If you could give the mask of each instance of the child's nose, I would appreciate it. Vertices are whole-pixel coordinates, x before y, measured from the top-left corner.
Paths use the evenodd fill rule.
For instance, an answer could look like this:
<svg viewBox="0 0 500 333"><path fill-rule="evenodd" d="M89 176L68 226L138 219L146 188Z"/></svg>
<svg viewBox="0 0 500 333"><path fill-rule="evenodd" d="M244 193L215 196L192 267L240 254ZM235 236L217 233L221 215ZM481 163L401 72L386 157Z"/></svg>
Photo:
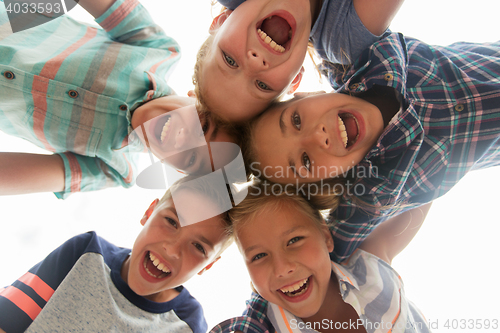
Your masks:
<svg viewBox="0 0 500 333"><path fill-rule="evenodd" d="M261 54L254 50L249 50L247 54L249 68L254 71L261 71L266 69L269 67L269 63L265 60Z"/></svg>
<svg viewBox="0 0 500 333"><path fill-rule="evenodd" d="M165 241L163 245L163 247L168 257L168 258L175 259L179 259L181 255L180 256L181 248L180 243L178 239L172 239L169 241Z"/></svg>
<svg viewBox="0 0 500 333"><path fill-rule="evenodd" d="M174 147L177 149L181 149L185 146L187 139L186 131L184 128L180 128L182 129L179 129L175 136L175 142Z"/></svg>
<svg viewBox="0 0 500 333"><path fill-rule="evenodd" d="M278 277L284 277L294 272L295 270L295 264L286 258L286 256L281 256L281 257L275 259L274 265L275 275Z"/></svg>
<svg viewBox="0 0 500 333"><path fill-rule="evenodd" d="M306 145L313 146L317 147L318 146L321 148L326 149L330 147L331 143L331 142L330 138L326 130L326 128L323 124L319 124L308 133L305 136Z"/></svg>

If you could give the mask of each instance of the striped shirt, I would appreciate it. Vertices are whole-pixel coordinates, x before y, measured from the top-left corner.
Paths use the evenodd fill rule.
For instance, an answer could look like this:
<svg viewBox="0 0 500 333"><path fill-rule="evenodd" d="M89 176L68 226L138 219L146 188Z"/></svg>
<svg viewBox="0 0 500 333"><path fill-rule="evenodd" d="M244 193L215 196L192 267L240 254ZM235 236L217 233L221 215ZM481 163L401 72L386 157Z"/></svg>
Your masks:
<svg viewBox="0 0 500 333"><path fill-rule="evenodd" d="M103 29L78 22L66 15L36 27L12 34L4 4L0 1L0 131L25 139L44 149L59 154L64 161L65 173L65 190L55 194L60 198L66 198L72 192L97 190L110 186L132 187L136 176L135 167L140 145L128 145L131 112L143 101L174 93L165 81L180 55L179 45L164 33L153 21L143 6L136 0L118 0L103 15L95 20Z"/></svg>
<svg viewBox="0 0 500 333"><path fill-rule="evenodd" d="M0 328L7 332L118 332L122 333L131 332L206 333L207 326L200 303L182 285L175 289L180 293L170 301L156 302L136 294L121 277L122 264L130 254L130 249L118 247L97 236L95 232L89 232L71 238L52 252L11 285L0 289Z"/></svg>
<svg viewBox="0 0 500 333"><path fill-rule="evenodd" d="M324 64L333 88L341 93L354 94L368 90L375 85L393 87L402 96L402 108L390 122L374 146L360 163L348 173L356 182L350 193L355 193L363 201L376 207L396 205L383 213L377 208L366 213L367 206L358 206L345 191L338 209L330 213L330 219L335 222L332 231L335 243L334 260L340 262L349 256L374 228L388 217L388 213L399 213L406 209L424 204L445 194L469 171L499 165L500 161L500 52L500 42L483 44L457 43L447 47L431 46L417 40L393 33L371 46L347 71L336 76L333 65Z"/></svg>
<svg viewBox="0 0 500 333"><path fill-rule="evenodd" d="M211 333L227 333L233 331L241 331L245 333L267 332L294 333L316 333L325 329L344 329L364 327L368 333L399 332L430 332L427 322L421 313L405 295L403 283L398 273L387 263L374 255L358 249L343 264L338 264L332 261L332 269L338 281L342 299L353 307L359 317L358 321L332 322L328 320L316 323L306 323L286 310L265 300L257 294L253 294L251 300L247 302L247 309L242 317L230 319L212 328Z"/></svg>

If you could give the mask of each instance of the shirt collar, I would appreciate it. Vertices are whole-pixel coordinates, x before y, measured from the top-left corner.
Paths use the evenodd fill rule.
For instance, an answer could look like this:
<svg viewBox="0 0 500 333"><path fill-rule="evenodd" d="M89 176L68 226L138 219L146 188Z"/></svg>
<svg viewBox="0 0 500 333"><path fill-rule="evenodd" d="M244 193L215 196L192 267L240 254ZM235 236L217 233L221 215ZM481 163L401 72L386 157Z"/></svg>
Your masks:
<svg viewBox="0 0 500 333"><path fill-rule="evenodd" d="M166 84L166 81L155 75L157 74L147 71L145 71L149 80L149 87L150 89L146 91L142 98L135 102L131 108L132 113L137 107L146 102L160 97L171 95L176 95L175 91ZM130 124L130 118L129 121Z"/></svg>
<svg viewBox="0 0 500 333"><path fill-rule="evenodd" d="M381 39L381 40L373 44L363 52L359 58L346 70L340 69L336 66L324 62L320 68L322 70L332 70L339 74L334 77L332 84L336 91L349 94L358 93L368 90L376 84L378 85L389 86L395 89L405 97L406 93L407 69L408 65L406 45L403 35L396 33L386 32Z"/></svg>
<svg viewBox="0 0 500 333"><path fill-rule="evenodd" d="M339 285L339 288L341 292L342 296L344 296L344 293L348 291L343 286L347 284L358 290L359 290L359 287L357 282L356 279L351 272L341 265L331 261L332 269L332 271L336 274Z"/></svg>

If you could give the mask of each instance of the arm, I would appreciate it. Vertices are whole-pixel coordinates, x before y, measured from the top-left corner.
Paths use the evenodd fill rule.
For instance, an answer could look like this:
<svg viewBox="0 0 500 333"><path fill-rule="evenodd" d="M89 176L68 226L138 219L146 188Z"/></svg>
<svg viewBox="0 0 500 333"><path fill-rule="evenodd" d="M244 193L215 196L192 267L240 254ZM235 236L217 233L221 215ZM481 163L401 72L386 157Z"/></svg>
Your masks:
<svg viewBox="0 0 500 333"><path fill-rule="evenodd" d="M393 258L398 254L406 247L416 234L420 228L430 208L431 202L422 206L409 210L391 218L377 226L364 241L359 247L365 251L373 254L390 264Z"/></svg>
<svg viewBox="0 0 500 333"><path fill-rule="evenodd" d="M27 193L46 192L58 192L64 190L65 178L65 172L62 159L57 155L27 154L29 153L14 153L2 152L0 155L0 195L10 195Z"/></svg>
<svg viewBox="0 0 500 333"><path fill-rule="evenodd" d="M110 8L115 1L116 0L81 0L77 3L82 7L90 13L95 18L97 18L101 16L106 11Z"/></svg>
<svg viewBox="0 0 500 333"><path fill-rule="evenodd" d="M362 22L371 33L378 36L384 33L401 6L404 0L353 0L354 6L357 13Z"/></svg>
<svg viewBox="0 0 500 333"><path fill-rule="evenodd" d="M0 333L2 329L8 332L24 332L33 322L49 301L62 282L66 277L80 257L87 252L95 252L100 253L100 244L97 236L94 232L90 232L73 237L50 253L47 257L27 271L24 275L5 288L0 288Z"/></svg>

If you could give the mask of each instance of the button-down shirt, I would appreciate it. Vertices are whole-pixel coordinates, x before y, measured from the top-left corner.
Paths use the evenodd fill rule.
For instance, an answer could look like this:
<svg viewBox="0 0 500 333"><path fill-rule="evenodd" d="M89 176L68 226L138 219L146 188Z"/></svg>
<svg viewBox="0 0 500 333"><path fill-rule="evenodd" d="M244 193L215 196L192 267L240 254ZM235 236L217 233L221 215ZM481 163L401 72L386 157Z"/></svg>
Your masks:
<svg viewBox="0 0 500 333"><path fill-rule="evenodd" d="M390 122L374 146L360 163L347 174L359 176L351 192L370 205L357 205L345 191L338 209L331 212L330 219L335 223L332 229L335 245L334 260L339 262L347 258L376 226L390 215L431 201L449 191L468 171L499 165L500 159L500 42L484 44L458 43L445 47L431 46L417 40L393 33L371 46L346 73L329 71L330 84L340 93L354 94L365 91L376 85L393 87L402 96L402 108Z"/></svg>
<svg viewBox="0 0 500 333"><path fill-rule="evenodd" d="M72 192L97 190L110 186L132 187L136 176L134 170L140 146L128 145L131 112L143 101L174 93L165 81L180 55L179 45L157 26L145 9L137 0L118 0L96 21L102 29L78 22L67 16L61 17L33 28L12 34L4 5L0 3L0 131L25 139L49 151L58 153L64 161L65 173L65 191L56 193L59 198L65 198Z"/></svg>
<svg viewBox="0 0 500 333"><path fill-rule="evenodd" d="M324 329L350 329L364 327L368 333L399 332L430 332L427 322L418 308L406 298L403 283L398 273L388 264L374 255L358 249L350 258L340 265L332 261L332 270L338 282L341 296L345 303L350 304L359 316L358 320L347 320L343 322L334 322L327 320L315 323L306 323L288 311L279 306L265 300L260 296L254 293L247 303L247 308L243 316L227 320L212 329L210 333L227 333L233 331L241 331L245 333L267 332L294 333L315 333Z"/></svg>

